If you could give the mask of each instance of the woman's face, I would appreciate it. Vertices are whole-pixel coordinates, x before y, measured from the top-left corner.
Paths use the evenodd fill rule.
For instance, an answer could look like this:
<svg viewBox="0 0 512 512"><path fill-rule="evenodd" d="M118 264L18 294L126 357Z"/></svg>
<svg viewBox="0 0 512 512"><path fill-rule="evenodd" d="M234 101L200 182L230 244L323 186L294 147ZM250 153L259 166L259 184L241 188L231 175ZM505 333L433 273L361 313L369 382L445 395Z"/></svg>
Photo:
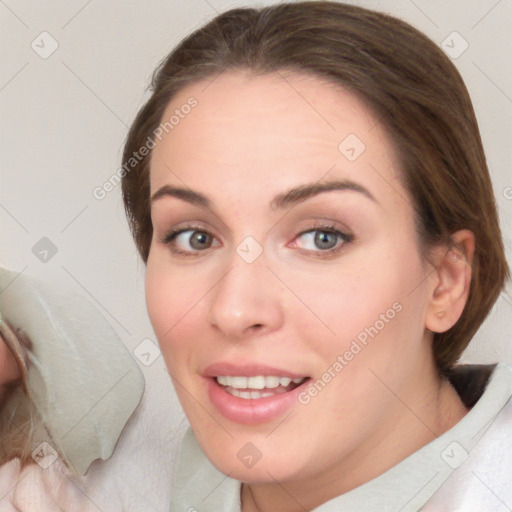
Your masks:
<svg viewBox="0 0 512 512"><path fill-rule="evenodd" d="M424 391L419 387L433 371L430 339L424 326L430 287L427 266L417 248L411 199L401 184L394 152L383 128L355 96L309 76L275 74L256 77L233 71L183 89L167 108L163 122L175 115L180 120L158 134L151 162L151 213L154 230L146 273L146 305L167 366L188 419L205 453L222 472L245 482L288 481L314 476L345 463L360 464L374 450L393 450L397 437L415 421L418 429L425 428L404 404L412 404Z"/></svg>

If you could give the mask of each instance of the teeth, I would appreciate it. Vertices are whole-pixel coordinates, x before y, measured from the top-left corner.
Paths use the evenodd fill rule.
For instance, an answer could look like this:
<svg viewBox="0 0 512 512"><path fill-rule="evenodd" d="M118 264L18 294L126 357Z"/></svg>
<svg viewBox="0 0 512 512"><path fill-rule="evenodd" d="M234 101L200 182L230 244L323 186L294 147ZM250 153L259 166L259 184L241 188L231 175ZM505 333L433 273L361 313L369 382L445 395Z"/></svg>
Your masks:
<svg viewBox="0 0 512 512"><path fill-rule="evenodd" d="M272 389L272 388L276 388L278 387L280 382L280 378L276 376L269 376L265 378L266 387Z"/></svg>
<svg viewBox="0 0 512 512"><path fill-rule="evenodd" d="M227 380L225 376L219 376L216 378L218 383L222 385L227 385Z"/></svg>
<svg viewBox="0 0 512 512"><path fill-rule="evenodd" d="M218 376L216 379L219 384L225 386L237 389L248 389L253 390L272 389L280 386L287 387L292 382L295 384L301 384L306 378L298 378L292 379L288 377L268 376L253 376L249 377L239 376ZM242 398L246 398L243 395Z"/></svg>
<svg viewBox="0 0 512 512"><path fill-rule="evenodd" d="M238 376L236 377L226 377L227 381L227 385L239 389L243 389L248 388L248 377Z"/></svg>
<svg viewBox="0 0 512 512"><path fill-rule="evenodd" d="M247 387L253 389L258 389L260 390L265 388L266 381L265 377L261 376L255 376L253 377L249 377L247 380Z"/></svg>
<svg viewBox="0 0 512 512"><path fill-rule="evenodd" d="M255 391L245 392L247 391L240 391L236 389L232 388L228 389L230 390L227 390L231 395L239 397L245 399L255 399L264 398L269 396L273 396L275 393Z"/></svg>

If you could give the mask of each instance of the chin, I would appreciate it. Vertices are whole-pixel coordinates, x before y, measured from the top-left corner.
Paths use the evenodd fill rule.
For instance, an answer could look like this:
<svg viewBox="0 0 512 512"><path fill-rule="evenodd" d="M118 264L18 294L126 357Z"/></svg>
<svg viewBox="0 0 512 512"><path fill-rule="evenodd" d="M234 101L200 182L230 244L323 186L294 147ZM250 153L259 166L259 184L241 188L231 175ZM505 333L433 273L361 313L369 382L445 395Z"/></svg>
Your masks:
<svg viewBox="0 0 512 512"><path fill-rule="evenodd" d="M292 480L296 477L291 470L291 463L294 459L291 457L284 461L262 457L262 458L254 462L241 462L235 452L233 456L226 458L225 455L218 454L219 456L211 459L212 464L222 473L233 479L250 484L275 483L275 481L283 482ZM232 462L234 457L236 462ZM294 460L293 465L296 465Z"/></svg>
<svg viewBox="0 0 512 512"><path fill-rule="evenodd" d="M228 439L223 431L224 439L220 442L212 442L212 438L205 428L203 436L195 430L197 439L204 453L213 465L222 473L233 479L248 483L270 483L290 481L307 476L301 474L300 468L308 468L308 475L311 469L307 460L297 456L299 452L291 446L286 446L285 439L274 439L274 444L267 439L268 431L258 435L240 434Z"/></svg>

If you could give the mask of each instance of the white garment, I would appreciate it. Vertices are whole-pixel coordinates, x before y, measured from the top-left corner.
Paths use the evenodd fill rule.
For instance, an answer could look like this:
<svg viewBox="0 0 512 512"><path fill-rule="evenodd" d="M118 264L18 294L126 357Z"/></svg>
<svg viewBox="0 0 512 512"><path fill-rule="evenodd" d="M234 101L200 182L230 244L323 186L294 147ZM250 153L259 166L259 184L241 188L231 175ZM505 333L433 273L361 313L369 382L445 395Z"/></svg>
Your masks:
<svg viewBox="0 0 512 512"><path fill-rule="evenodd" d="M464 418L449 430L376 478L315 508L313 512L456 512L503 512L512 510L512 367L500 362L494 369L482 395ZM171 503L171 512L240 512L240 483L220 473L204 455L190 429L186 434L179 455ZM475 367L472 372L475 381L484 367Z"/></svg>
<svg viewBox="0 0 512 512"><path fill-rule="evenodd" d="M126 423L139 403L144 392L144 377L137 364L105 317L84 297L33 278L0 267L0 330L14 330L18 337L27 336L25 352L27 372L27 395L19 386L2 407L2 415L9 419L13 429L23 430L26 404L32 403L41 419L47 432L39 439L33 439L34 433L27 431L26 438L33 442L35 453L56 453L78 474L84 475L94 459L109 459ZM43 452L38 449L40 442L48 443Z"/></svg>
<svg viewBox="0 0 512 512"><path fill-rule="evenodd" d="M506 369L512 374L511 368L500 364L495 371L501 373L501 382L490 383L482 400L485 407L482 411L482 420L485 420L485 410L491 411L499 409L498 414L487 421L481 431L475 434L475 445L469 450L468 459L450 475L428 503L421 511L426 512L485 512L510 512L512 508L512 398L502 405L503 400L506 396L506 389L512 390L512 384L507 379Z"/></svg>
<svg viewBox="0 0 512 512"><path fill-rule="evenodd" d="M0 467L0 512L56 512L61 510L67 512L168 512L174 465L180 443L187 425L185 420L171 421L169 412L179 408L179 404L173 393L168 374L159 366L162 386L148 386L150 397L145 396L140 406L130 420L117 445L112 457L105 461L99 460L93 463L84 477L71 477L69 472L59 459L46 470L34 463L20 473L18 460L12 461Z"/></svg>
<svg viewBox="0 0 512 512"><path fill-rule="evenodd" d="M48 432L48 443L61 457L40 466L35 461L21 471L18 458L0 466L0 512L54 512L60 510L68 512L163 512L168 510L173 464L185 424L171 420L173 411L180 411L169 377L160 358L147 368L137 362L102 315L84 297L0 267L0 328L10 326L27 334L32 343L27 349L30 394ZM16 414L28 400L19 389L2 408L2 414L14 414L14 428L18 424ZM149 383L143 398L144 382L141 366ZM81 476L73 475L64 461ZM28 431L28 439L34 441Z"/></svg>

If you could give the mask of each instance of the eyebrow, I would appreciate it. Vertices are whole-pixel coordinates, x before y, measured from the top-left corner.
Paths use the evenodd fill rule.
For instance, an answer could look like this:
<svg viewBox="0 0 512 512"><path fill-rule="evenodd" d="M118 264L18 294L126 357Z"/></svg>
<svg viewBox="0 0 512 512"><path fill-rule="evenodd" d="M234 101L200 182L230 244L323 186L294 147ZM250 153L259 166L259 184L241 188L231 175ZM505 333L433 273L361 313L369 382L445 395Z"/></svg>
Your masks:
<svg viewBox="0 0 512 512"><path fill-rule="evenodd" d="M325 192L334 191L343 191L348 190L358 192L365 196L376 203L379 203L375 198L366 188L359 184L350 180L333 180L335 181L317 182L298 186L276 196L270 202L269 207L273 210L285 209ZM170 196L204 208L211 209L211 201L204 195L190 189L167 185L164 185L155 192L151 198L151 204L162 197Z"/></svg>

